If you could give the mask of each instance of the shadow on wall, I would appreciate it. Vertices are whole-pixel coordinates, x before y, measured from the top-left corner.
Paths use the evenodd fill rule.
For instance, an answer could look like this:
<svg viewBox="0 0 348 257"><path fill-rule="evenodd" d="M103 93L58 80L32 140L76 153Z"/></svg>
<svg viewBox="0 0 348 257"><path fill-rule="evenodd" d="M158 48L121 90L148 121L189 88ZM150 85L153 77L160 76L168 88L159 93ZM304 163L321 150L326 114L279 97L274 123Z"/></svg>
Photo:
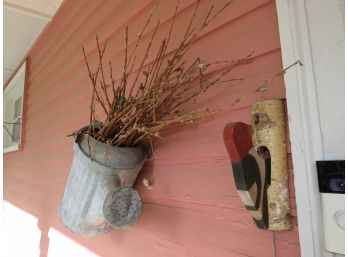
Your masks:
<svg viewBox="0 0 348 257"><path fill-rule="evenodd" d="M30 257L60 257L64 256L69 257L94 257L98 256L81 245L57 230L51 227L44 225L46 224L34 216L20 209L8 202L4 200L4 213L3 217L4 227L3 231L5 236L3 243L2 256L11 257L23 256Z"/></svg>

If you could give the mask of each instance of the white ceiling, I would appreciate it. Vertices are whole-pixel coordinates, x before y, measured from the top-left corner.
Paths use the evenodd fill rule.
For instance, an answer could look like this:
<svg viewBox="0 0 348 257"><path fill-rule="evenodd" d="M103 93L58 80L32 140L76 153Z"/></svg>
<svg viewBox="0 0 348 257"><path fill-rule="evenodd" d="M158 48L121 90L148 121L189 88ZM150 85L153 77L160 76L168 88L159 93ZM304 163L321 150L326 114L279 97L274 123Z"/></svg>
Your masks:
<svg viewBox="0 0 348 257"><path fill-rule="evenodd" d="M3 3L4 8L3 9L3 81L4 84L25 57L27 53L46 25L49 22L63 0L4 0Z"/></svg>

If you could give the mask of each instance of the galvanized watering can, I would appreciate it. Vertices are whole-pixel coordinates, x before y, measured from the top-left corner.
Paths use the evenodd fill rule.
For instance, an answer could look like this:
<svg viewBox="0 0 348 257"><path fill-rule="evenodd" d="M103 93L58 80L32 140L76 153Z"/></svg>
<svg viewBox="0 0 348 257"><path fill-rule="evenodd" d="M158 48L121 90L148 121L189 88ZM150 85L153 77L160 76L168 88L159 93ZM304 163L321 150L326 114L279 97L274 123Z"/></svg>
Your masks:
<svg viewBox="0 0 348 257"><path fill-rule="evenodd" d="M142 211L142 202L139 193L132 188L138 174L147 158L146 150L142 146L134 147L118 147L107 145L87 136L81 135L77 137L73 147L74 152L74 156L64 195L59 207L59 217L62 223L71 231L78 234L86 236L96 236L110 231L113 227L118 228L127 227L133 224L138 218Z"/></svg>

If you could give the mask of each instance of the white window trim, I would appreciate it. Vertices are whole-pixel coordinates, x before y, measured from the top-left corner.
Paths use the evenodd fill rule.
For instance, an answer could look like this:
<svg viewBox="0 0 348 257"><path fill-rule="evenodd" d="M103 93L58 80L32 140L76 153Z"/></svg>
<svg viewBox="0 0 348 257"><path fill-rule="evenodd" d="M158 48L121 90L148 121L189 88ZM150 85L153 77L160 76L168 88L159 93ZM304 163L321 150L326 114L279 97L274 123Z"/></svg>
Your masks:
<svg viewBox="0 0 348 257"><path fill-rule="evenodd" d="M292 157L293 161L294 177L299 233L299 238L301 249L301 256L308 257L331 257L335 254L325 251L324 236L322 225L321 204L317 181L315 161L324 159L323 139L321 135L321 127L320 122L312 52L310 40L308 18L305 0L276 0L283 66L285 67L297 60L301 60L306 66L291 69L284 75L287 103Z"/></svg>
<svg viewBox="0 0 348 257"><path fill-rule="evenodd" d="M14 144L16 145L12 145L7 147L3 149L3 153L6 153L15 151L19 150L19 144Z"/></svg>
<svg viewBox="0 0 348 257"><path fill-rule="evenodd" d="M10 79L5 87L3 94L4 97L7 89L8 89L19 80L24 77L24 82L22 94L22 122L20 135L20 139L18 143L16 144L11 144L10 146L3 148L3 153L7 153L12 152L19 150L22 143L23 122L24 99L24 95L26 79L26 61L24 61L24 62L21 66L17 71L14 76Z"/></svg>

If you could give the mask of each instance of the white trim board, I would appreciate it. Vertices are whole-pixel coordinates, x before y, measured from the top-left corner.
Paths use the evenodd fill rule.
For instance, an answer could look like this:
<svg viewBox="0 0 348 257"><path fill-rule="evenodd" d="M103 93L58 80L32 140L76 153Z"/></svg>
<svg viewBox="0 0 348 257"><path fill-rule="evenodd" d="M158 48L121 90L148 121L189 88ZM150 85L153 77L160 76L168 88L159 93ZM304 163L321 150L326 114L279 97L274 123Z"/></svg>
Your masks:
<svg viewBox="0 0 348 257"><path fill-rule="evenodd" d="M16 145L9 146L3 149L3 153L6 153L15 151L19 149L19 144L14 144Z"/></svg>
<svg viewBox="0 0 348 257"><path fill-rule="evenodd" d="M335 255L324 250L324 235L322 225L321 208L320 197L318 189L316 168L315 163L318 160L324 160L326 146L324 147L323 129L319 107L318 88L318 76L315 69L311 36L310 19L308 15L308 5L316 1L317 8L325 5L322 0L276 0L279 28L282 53L283 66L285 67L299 59L305 65L302 67L298 67L288 70L284 77L286 92L291 148L294 170L294 180L299 231L299 237L301 248L301 256L306 257L331 257ZM339 111L341 110L325 110L331 112ZM332 65L332 63L327 63L327 65Z"/></svg>

